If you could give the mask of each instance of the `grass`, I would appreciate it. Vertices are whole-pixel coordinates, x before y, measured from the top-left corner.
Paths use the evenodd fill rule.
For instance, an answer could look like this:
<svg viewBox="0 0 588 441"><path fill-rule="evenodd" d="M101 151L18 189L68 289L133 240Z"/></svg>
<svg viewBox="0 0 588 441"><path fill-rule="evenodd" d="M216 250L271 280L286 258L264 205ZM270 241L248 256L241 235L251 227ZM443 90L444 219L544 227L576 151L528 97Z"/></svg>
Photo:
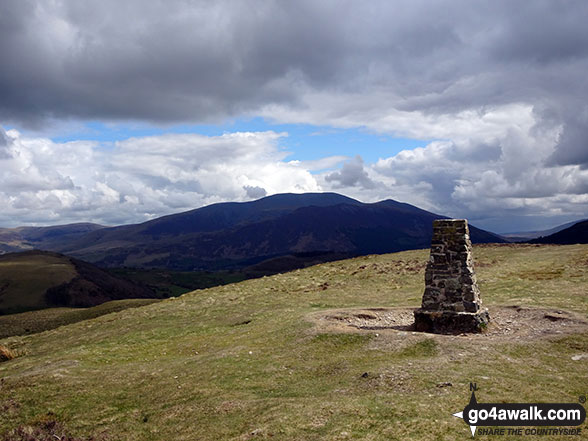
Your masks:
<svg viewBox="0 0 588 441"><path fill-rule="evenodd" d="M108 269L107 271L117 277L123 278L135 283L145 285L152 289L160 297L175 297L194 290L208 288L216 286L239 282L248 277L243 273L223 271L218 272L200 271L187 272L156 269L143 269L122 267L124 268L118 268Z"/></svg>
<svg viewBox="0 0 588 441"><path fill-rule="evenodd" d="M270 438L274 440L449 440L470 438L468 426L450 414L462 410L469 400L469 382L477 382L479 402L573 402L588 391L586 360L574 361L572 356L588 352L588 335L550 335L542 339L481 344L457 337L412 336L410 343L395 346L386 334L375 331L352 333L320 333L306 317L312 312L334 308L394 306L420 306L427 249L329 263L287 273L194 292L138 308L124 310L33 335L5 338L0 344L25 355L0 365L0 436L21 425L31 425L50 412L74 438L106 433L115 440L239 440ZM474 248L479 284L486 305L516 304L574 310L588 317L588 246L486 246ZM560 438L545 436L541 440L555 440Z"/></svg>
<svg viewBox="0 0 588 441"><path fill-rule="evenodd" d="M88 308L51 308L40 310L0 316L0 339L13 336L37 333L78 322L95 318L107 314L124 310L124 309L138 307L148 305L158 301L157 299L126 299L107 302L97 306Z"/></svg>
<svg viewBox="0 0 588 441"><path fill-rule="evenodd" d="M437 355L439 351L438 344L434 339L430 338L426 338L414 344L404 348L399 355L407 357L431 357Z"/></svg>

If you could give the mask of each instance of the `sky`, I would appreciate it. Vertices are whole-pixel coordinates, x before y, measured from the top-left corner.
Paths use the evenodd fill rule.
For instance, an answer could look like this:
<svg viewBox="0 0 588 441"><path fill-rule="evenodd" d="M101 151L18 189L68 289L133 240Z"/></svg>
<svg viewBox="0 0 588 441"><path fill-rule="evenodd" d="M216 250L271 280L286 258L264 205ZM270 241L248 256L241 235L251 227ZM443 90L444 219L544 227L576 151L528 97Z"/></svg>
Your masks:
<svg viewBox="0 0 588 441"><path fill-rule="evenodd" d="M476 226L500 233L548 228L588 216L588 1L406 1L256 0L249 2L225 0L0 0L0 227L92 222L108 225L134 223L219 202L246 201L283 192L337 192L368 203L392 198L449 217L466 218Z"/></svg>

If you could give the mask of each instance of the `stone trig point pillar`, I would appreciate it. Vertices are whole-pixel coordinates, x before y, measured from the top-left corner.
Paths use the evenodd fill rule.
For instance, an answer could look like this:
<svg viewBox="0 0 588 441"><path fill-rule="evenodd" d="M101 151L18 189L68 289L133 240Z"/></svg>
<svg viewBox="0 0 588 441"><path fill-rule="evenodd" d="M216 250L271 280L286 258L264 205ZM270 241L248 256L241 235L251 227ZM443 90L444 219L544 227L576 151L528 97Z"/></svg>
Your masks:
<svg viewBox="0 0 588 441"><path fill-rule="evenodd" d="M467 220L461 219L450 219L448 220L434 220L433 225L433 235L431 244L430 259L426 267L425 280L425 291L423 295L421 308L414 311L416 331L455 334L470 332L481 332L489 321L488 311L481 308L480 293L476 282L476 278L473 267L472 250Z"/></svg>

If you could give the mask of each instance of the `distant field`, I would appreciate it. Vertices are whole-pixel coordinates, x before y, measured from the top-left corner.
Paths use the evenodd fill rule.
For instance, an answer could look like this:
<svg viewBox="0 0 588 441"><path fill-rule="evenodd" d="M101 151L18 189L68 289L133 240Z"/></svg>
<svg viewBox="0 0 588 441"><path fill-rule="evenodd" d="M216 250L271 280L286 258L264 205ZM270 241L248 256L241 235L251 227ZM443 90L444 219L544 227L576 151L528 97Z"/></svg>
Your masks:
<svg viewBox="0 0 588 441"><path fill-rule="evenodd" d="M56 420L71 436L87 438L92 435L113 440L236 440L264 439L281 440L471 440L470 428L451 414L462 410L469 400L469 383L476 382L479 402L575 402L588 392L588 332L570 332L556 311L569 311L588 321L588 245L556 246L507 245L474 247L477 275L485 306L510 305L554 309L550 331L518 338L479 336L441 336L394 329L326 331L316 323L316 315L349 308L418 307L424 287L424 269L429 250L419 250L333 262L278 275L202 290L178 297L68 325L39 334L1 339L0 343L20 355L15 359L0 364L0 438L17 427L44 427L45 422ZM561 436L540 436L545 441L562 440ZM582 435L573 439L587 439L588 429L584 423ZM516 319L503 327L517 327Z"/></svg>

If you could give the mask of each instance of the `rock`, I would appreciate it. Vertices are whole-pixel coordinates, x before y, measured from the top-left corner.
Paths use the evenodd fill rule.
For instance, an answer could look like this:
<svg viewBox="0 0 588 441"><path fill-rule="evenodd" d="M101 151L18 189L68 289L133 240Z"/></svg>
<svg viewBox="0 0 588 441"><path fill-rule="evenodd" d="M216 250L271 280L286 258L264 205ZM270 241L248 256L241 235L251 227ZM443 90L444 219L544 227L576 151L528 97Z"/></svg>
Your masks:
<svg viewBox="0 0 588 441"><path fill-rule="evenodd" d="M543 316L548 320L554 322L564 320L566 319L565 315L558 311L555 312L550 314L551 313L547 313Z"/></svg>

